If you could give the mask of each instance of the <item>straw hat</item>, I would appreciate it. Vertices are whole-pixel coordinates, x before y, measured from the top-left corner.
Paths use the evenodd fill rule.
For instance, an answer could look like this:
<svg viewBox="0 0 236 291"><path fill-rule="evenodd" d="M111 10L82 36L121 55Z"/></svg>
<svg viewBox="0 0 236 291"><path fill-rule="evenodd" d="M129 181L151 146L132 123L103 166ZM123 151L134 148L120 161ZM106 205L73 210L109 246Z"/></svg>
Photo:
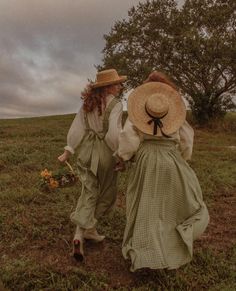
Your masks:
<svg viewBox="0 0 236 291"><path fill-rule="evenodd" d="M172 134L180 128L184 121L186 117L186 110L185 105L179 93L168 85L163 83L157 82L149 82L138 87L131 93L128 99L128 113L130 121L141 131L147 134L159 136Z"/></svg>
<svg viewBox="0 0 236 291"><path fill-rule="evenodd" d="M127 76L119 76L116 70L114 69L107 69L109 70L104 70L97 73L96 77L96 81L93 83L92 84L92 88L96 88L105 86L109 85L116 84L124 82L127 78Z"/></svg>

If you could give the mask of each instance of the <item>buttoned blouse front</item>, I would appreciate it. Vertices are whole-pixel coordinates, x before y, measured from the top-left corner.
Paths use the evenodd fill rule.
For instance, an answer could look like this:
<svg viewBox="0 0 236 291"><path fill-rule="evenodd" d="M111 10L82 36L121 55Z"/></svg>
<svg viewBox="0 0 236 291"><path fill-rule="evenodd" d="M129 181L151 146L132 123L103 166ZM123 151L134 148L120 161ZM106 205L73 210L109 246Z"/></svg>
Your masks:
<svg viewBox="0 0 236 291"><path fill-rule="evenodd" d="M111 112L109 118L109 127L104 139L109 148L114 152L118 149L118 142L119 134L122 128L122 117L123 107L121 102L118 102L114 107ZM67 136L67 145L64 149L69 151L70 153L74 154L75 150L81 141L85 133L85 129L86 127L84 117L84 111L82 106L79 111L76 115L72 123ZM103 129L103 125L104 109L102 115L99 115L97 107L93 112L87 113L88 122L91 129L92 129L96 132L101 132ZM108 95L106 98L106 108L110 103L115 97L112 95Z"/></svg>

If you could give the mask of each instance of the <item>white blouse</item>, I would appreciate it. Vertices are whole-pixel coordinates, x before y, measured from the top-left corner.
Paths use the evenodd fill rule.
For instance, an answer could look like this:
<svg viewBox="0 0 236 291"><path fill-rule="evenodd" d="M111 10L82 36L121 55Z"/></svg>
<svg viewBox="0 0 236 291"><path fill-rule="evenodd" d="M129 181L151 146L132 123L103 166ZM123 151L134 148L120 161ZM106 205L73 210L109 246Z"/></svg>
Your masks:
<svg viewBox="0 0 236 291"><path fill-rule="evenodd" d="M132 158L132 157L138 149L140 144L144 139L149 139L154 137L150 135L145 134L140 131L133 125L129 119L127 119L124 128L120 133L119 140L119 146L117 151L117 155L126 161ZM171 135L172 140L176 140L178 146L182 156L186 160L190 160L191 158L193 146L194 132L192 128L186 120L178 131Z"/></svg>
<svg viewBox="0 0 236 291"><path fill-rule="evenodd" d="M104 139L111 150L114 152L118 149L118 142L119 134L122 128L122 118L123 106L121 102L120 102L115 105L110 114L109 119L109 127ZM79 111L76 115L72 123L67 136L67 145L64 149L69 151L72 154L74 154L75 150L81 141L84 135L86 126L85 125L83 108L81 107ZM87 114L89 126L96 132L103 131L103 121L104 113L100 116L99 116L97 108L94 111ZM115 98L113 95L108 95L106 98L106 108L111 101Z"/></svg>

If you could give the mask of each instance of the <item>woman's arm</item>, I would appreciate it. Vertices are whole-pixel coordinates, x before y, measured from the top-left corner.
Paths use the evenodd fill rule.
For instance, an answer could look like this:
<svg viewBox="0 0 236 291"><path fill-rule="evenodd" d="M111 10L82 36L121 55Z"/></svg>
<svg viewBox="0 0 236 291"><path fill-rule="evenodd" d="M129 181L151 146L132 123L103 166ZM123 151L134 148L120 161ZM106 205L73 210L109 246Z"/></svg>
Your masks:
<svg viewBox="0 0 236 291"><path fill-rule="evenodd" d="M111 149L113 152L117 151L118 145L118 140L120 132L122 128L122 122L123 106L121 102L120 102L116 104L110 114L109 119L109 126L105 139L107 144Z"/></svg>
<svg viewBox="0 0 236 291"><path fill-rule="evenodd" d="M67 161L71 154L74 154L76 148L82 139L85 131L84 118L84 114L82 106L81 108L77 114L76 115L72 123L67 135L67 144L64 149L64 153L58 157L58 160L63 163L63 162Z"/></svg>
<svg viewBox="0 0 236 291"><path fill-rule="evenodd" d="M67 135L67 145L64 149L68 151L73 155L76 148L79 144L83 137L85 132L84 116L84 112L82 106L79 111L76 115L72 123Z"/></svg>
<svg viewBox="0 0 236 291"><path fill-rule="evenodd" d="M119 145L118 149L117 154L121 159L125 161L130 160L138 149L138 148L140 144L141 138L137 131L134 127L133 125L127 117L127 119L124 128L120 133L119 138Z"/></svg>
<svg viewBox="0 0 236 291"><path fill-rule="evenodd" d="M194 134L193 128L191 127L187 121L186 120L179 130L180 140L180 150L182 157L186 160L190 160L192 155L193 146Z"/></svg>

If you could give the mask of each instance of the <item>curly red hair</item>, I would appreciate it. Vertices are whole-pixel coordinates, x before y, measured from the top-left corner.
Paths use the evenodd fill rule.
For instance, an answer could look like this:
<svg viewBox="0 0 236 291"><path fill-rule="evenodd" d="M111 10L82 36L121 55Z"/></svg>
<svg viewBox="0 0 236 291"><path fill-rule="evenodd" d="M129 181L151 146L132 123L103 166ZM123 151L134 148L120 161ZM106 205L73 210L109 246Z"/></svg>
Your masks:
<svg viewBox="0 0 236 291"><path fill-rule="evenodd" d="M92 88L91 83L89 83L81 93L81 98L83 101L83 108L86 113L92 112L95 108L98 108L98 112L101 116L104 109L106 106L106 97L107 95L106 88L110 86L96 88Z"/></svg>
<svg viewBox="0 0 236 291"><path fill-rule="evenodd" d="M150 73L148 77L144 82L144 83L151 82L161 82L166 84L172 87L173 89L178 90L178 87L170 80L168 76L163 73L159 71L154 71Z"/></svg>

